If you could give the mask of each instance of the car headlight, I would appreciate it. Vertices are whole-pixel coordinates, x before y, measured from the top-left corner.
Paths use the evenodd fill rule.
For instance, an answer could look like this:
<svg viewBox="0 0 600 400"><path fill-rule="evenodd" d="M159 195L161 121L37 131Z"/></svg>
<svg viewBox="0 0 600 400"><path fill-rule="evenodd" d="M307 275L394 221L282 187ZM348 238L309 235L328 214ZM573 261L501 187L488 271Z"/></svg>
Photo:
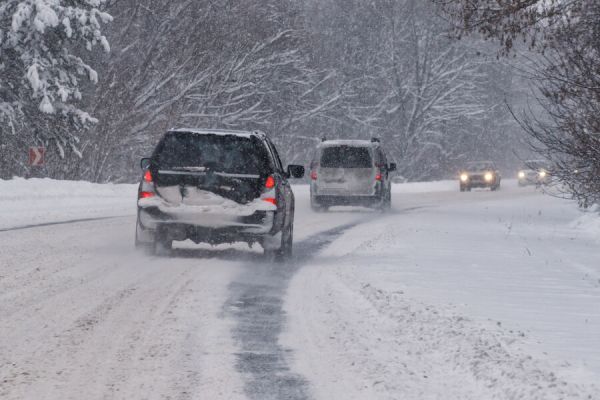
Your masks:
<svg viewBox="0 0 600 400"><path fill-rule="evenodd" d="M460 179L463 183L464 182L468 181L469 178L468 174L464 173L460 175Z"/></svg>
<svg viewBox="0 0 600 400"><path fill-rule="evenodd" d="M547 173L546 171L542 170L539 172L539 176L542 178L546 177Z"/></svg>
<svg viewBox="0 0 600 400"><path fill-rule="evenodd" d="M522 179L525 178L526 175L524 171L519 171L518 173L518 177Z"/></svg>
<svg viewBox="0 0 600 400"><path fill-rule="evenodd" d="M493 180L493 174L488 172L484 176L485 181L490 182Z"/></svg>

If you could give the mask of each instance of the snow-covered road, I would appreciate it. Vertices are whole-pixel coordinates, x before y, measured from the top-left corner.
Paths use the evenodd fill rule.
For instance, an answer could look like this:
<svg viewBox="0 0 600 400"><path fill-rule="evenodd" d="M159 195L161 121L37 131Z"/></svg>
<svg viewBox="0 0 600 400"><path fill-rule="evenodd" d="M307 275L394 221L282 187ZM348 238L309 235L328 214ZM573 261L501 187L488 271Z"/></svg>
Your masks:
<svg viewBox="0 0 600 400"><path fill-rule="evenodd" d="M181 245L169 259L144 256L132 250L133 216L6 230L21 226L134 213L129 207L131 188L111 189L109 195L90 201L88 210L60 209L60 192L50 217L40 204L29 222L26 212L0 212L0 399L399 399L600 399L600 360L600 235L590 225L573 223L582 216L575 206L508 181L500 192L459 193L455 182L396 186L392 212L384 214L358 209L334 209L329 213L314 213L309 209L307 187L297 185L296 254L294 261L284 266L260 263L259 250L243 246L211 248ZM33 205L0 195L3 210L23 210ZM81 192L94 193L95 186Z"/></svg>

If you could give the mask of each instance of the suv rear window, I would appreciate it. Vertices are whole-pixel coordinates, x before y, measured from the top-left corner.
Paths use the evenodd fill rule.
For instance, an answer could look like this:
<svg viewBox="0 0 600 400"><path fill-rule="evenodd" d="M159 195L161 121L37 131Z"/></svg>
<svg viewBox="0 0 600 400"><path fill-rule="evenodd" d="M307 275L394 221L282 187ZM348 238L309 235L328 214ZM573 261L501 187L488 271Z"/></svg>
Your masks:
<svg viewBox="0 0 600 400"><path fill-rule="evenodd" d="M266 175L270 170L270 161L267 150L263 142L258 138L253 136L247 137L231 135L203 134L198 134L182 132L174 132L166 135L157 148L154 157L160 167L166 169L194 168L203 167L211 171L228 173Z"/></svg>
<svg viewBox="0 0 600 400"><path fill-rule="evenodd" d="M370 151L368 147L342 146L337 146L335 147L326 147L322 149L320 164L321 167L328 168L371 168L373 164Z"/></svg>

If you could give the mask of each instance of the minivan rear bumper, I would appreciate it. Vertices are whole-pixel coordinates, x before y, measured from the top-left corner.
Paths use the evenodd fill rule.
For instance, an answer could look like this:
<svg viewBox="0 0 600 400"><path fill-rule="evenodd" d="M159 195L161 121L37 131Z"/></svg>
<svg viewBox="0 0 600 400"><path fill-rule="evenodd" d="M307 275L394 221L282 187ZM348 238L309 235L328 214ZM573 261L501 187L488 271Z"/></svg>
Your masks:
<svg viewBox="0 0 600 400"><path fill-rule="evenodd" d="M334 187L322 182L313 182L311 184L311 193L320 197L336 197L340 198L347 197L375 197L380 195L382 187L380 182L374 182L373 184L365 185L360 188L355 188L354 190L346 188Z"/></svg>
<svg viewBox="0 0 600 400"><path fill-rule="evenodd" d="M381 203L381 196L351 196L329 195L318 195L313 197L314 201L320 205L325 206L370 206L377 205Z"/></svg>

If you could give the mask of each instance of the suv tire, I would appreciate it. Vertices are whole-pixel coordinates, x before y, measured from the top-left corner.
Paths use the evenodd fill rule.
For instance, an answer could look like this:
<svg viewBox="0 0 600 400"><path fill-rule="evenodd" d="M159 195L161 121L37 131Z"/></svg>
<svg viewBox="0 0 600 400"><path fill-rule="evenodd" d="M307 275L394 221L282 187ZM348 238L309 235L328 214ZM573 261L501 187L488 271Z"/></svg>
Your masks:
<svg viewBox="0 0 600 400"><path fill-rule="evenodd" d="M171 255L172 249L172 244L173 240L159 235L161 236L156 237L154 243L154 255L161 257L166 257Z"/></svg>
<svg viewBox="0 0 600 400"><path fill-rule="evenodd" d="M139 217L136 223L135 240L135 247L136 249L144 252L149 254L152 253L153 247L153 243L151 242L146 242L140 241L139 236L139 232L141 228L140 226Z"/></svg>
<svg viewBox="0 0 600 400"><path fill-rule="evenodd" d="M264 257L266 261L284 262L290 259L292 255L293 251L293 223L289 223L291 224L283 230L281 237L281 241L279 249L264 249Z"/></svg>

